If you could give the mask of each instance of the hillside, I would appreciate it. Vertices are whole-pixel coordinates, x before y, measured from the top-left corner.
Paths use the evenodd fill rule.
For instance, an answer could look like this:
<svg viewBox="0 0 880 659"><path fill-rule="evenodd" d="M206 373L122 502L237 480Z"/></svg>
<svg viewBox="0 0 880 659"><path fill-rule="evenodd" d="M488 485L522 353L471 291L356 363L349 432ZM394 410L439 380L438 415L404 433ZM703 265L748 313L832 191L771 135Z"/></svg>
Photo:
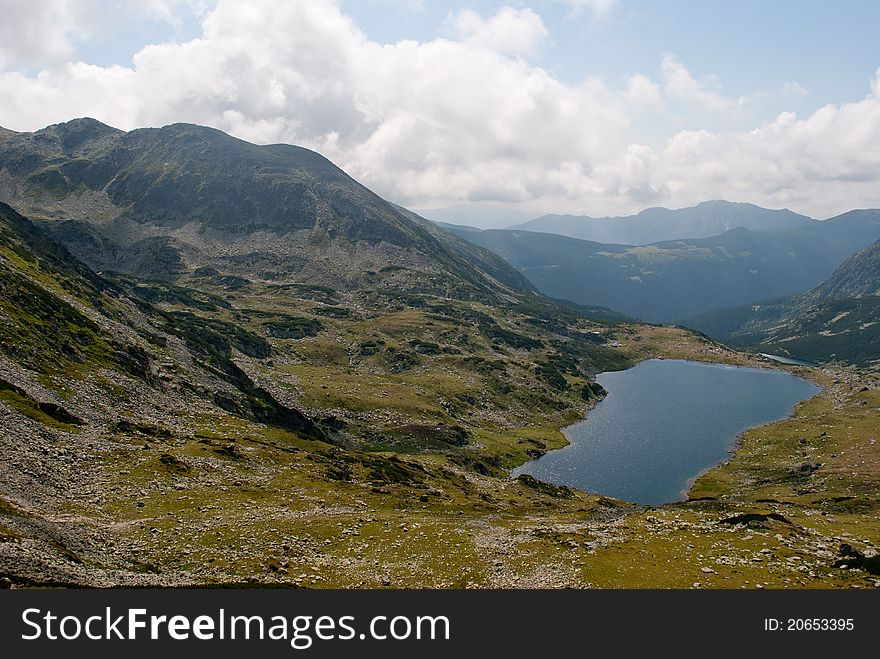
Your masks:
<svg viewBox="0 0 880 659"><path fill-rule="evenodd" d="M830 278L810 292L807 297L813 301L824 298L862 298L880 295L880 240L843 262L835 271Z"/></svg>
<svg viewBox="0 0 880 659"><path fill-rule="evenodd" d="M644 246L606 244L535 232L494 230L482 231L449 229L469 241L492 250L516 267L544 294L588 305L599 305L649 322L681 322L695 315L803 292L823 281L847 257L880 237L880 211L853 211L829 220L810 223L787 232L765 233L739 228L709 238L660 242Z"/></svg>
<svg viewBox="0 0 880 659"><path fill-rule="evenodd" d="M745 228L761 232L782 232L806 226L815 220L788 210L770 210L750 204L721 201L707 201L694 207L672 210L664 208L648 208L633 216L597 218L577 215L546 215L511 227L509 229L557 234L579 239L612 244L643 245L672 240L705 238L717 235L736 228Z"/></svg>
<svg viewBox="0 0 880 659"><path fill-rule="evenodd" d="M685 324L724 342L740 347L817 362L839 361L864 366L880 365L880 240L843 262L827 280L808 292L785 299L697 316Z"/></svg>
<svg viewBox="0 0 880 659"><path fill-rule="evenodd" d="M213 239L202 239L172 194L167 212L154 219L137 201L156 192L152 187L123 204L106 204L97 220L86 212L95 199L109 200L117 178L88 190L74 174L55 192L32 181L29 195L16 197L43 211L42 225L92 262L149 266L157 278L138 278L138 267L94 270L7 204L0 205L0 419L0 575L16 584L69 585L224 583L246 577L273 582L284 575L266 536L269 525L284 527L289 535L334 534L339 516L327 516L324 505L359 510L363 505L400 525L428 503L442 507L438 520L453 512L513 506L525 511L546 509L554 497L508 479L507 468L565 442L558 428L574 420L604 393L591 378L595 372L628 364L632 359L613 346L637 330L590 321L577 311L534 294L526 280L501 259L378 199L343 177L329 193L320 170L313 170L309 198L316 217L356 232L331 239L322 248L348 250L351 272L328 277L337 287L259 269L269 256L284 261L266 235L283 241L308 222L301 216L267 230L269 221L256 216L245 241L211 208L213 189L196 189L185 203L209 217ZM21 169L43 172L64 168L69 158L104 163L125 135L90 122L73 122L92 130L79 142L69 140L69 125L29 136L7 133L5 138L25 144L21 158L0 161L6 189L22 179ZM331 201L358 194L374 206L328 211ZM230 252L257 245L263 262L228 260ZM317 553L309 545L284 562L315 566ZM211 537L226 536L223 546L187 543L210 527ZM132 176L140 159L129 153L118 169L117 177ZM596 499L578 494L562 506L593 507ZM372 222L395 230L375 241L368 225ZM52 154L39 161L29 149L45 141ZM125 231L148 227L151 235L131 243ZM447 576L465 585L468 573L451 564ZM196 171L197 161L180 156L179 171ZM396 559L393 548L376 544L390 567ZM208 130L208 150L227 140ZM411 254L410 266L399 265L390 255ZM296 511L290 521L277 520L278 510ZM377 269L359 271L359 254ZM303 264L322 251L306 246ZM213 252L219 241L230 249Z"/></svg>
<svg viewBox="0 0 880 659"><path fill-rule="evenodd" d="M187 399L200 399L200 406L217 406L242 417L274 425L313 439L328 439L330 434L295 409L287 407L255 383L232 359L235 352L262 359L272 352L265 340L236 326L196 315L192 311L217 311L229 306L217 297L177 289L178 300L190 309L178 312L155 307L140 288L96 275L58 244L7 205L0 203L0 305L4 318L2 334L4 368L11 379L4 385L25 412L42 406L27 391L37 391L56 401L63 418L85 418L107 423L117 422L119 411L105 405L135 397L149 407L130 411L134 414L162 417L167 406L175 410ZM95 376L95 391L83 391L81 400L70 391L75 382ZM73 405L77 413L68 413L64 405ZM171 368L177 375L171 377L162 369ZM164 363L174 355L174 363Z"/></svg>
<svg viewBox="0 0 880 659"><path fill-rule="evenodd" d="M391 288L395 290L497 300L512 291L523 292L531 289L525 279L494 256L452 238L431 224L377 197L317 153L290 145L255 146L210 128L184 124L122 132L90 119L79 119L31 133L0 132L0 197L46 228L90 267L171 281L189 268L210 267L229 275L262 281L294 281L343 289Z"/></svg>

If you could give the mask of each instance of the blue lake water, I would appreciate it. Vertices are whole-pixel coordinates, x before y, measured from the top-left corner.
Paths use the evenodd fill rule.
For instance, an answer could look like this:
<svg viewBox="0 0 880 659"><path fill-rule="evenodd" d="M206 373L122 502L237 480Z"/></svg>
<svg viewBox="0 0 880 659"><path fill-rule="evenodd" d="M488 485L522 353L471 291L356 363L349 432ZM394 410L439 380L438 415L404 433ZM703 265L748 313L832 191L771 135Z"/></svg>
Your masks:
<svg viewBox="0 0 880 659"><path fill-rule="evenodd" d="M565 429L570 445L547 454L514 470L514 477L525 472L541 480L639 503L654 504L683 500L692 481L704 471L724 461L735 447L739 435L745 430L790 416L797 402L810 398L820 391L818 386L783 371L735 367L678 360L647 360L628 370L598 374L597 380L609 393L583 420Z"/></svg>

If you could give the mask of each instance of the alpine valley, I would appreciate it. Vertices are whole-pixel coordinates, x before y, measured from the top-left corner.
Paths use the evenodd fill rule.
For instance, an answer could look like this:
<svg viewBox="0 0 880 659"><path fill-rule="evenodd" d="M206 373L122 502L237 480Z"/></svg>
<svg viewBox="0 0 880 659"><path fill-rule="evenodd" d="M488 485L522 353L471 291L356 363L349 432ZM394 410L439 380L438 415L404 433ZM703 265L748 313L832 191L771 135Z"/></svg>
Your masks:
<svg viewBox="0 0 880 659"><path fill-rule="evenodd" d="M634 217L602 220L572 219L564 225L541 218L521 229L478 231L458 226L451 229L460 236L496 252L528 276L541 291L550 296L569 299L582 304L603 305L644 321L687 324L693 316L801 293L821 283L849 256L880 239L880 210L855 210L821 222L785 211L771 211L751 205L716 201L680 210L650 209ZM571 233L585 234L590 229L633 241L624 245L570 237ZM653 241L662 232L671 237ZM576 232L577 221L584 225L583 231ZM535 232L555 227L559 232ZM704 235L716 229L716 235Z"/></svg>
<svg viewBox="0 0 880 659"><path fill-rule="evenodd" d="M15 586L175 586L261 584L308 587L610 587L873 586L879 569L872 539L880 537L877 340L879 212L856 212L826 221L713 203L668 229L695 235L659 235L655 217L643 243L607 245L549 233L448 230L375 195L317 153L290 145L254 146L213 129L185 124L123 132L87 118L28 133L0 130L0 576ZM788 370L821 385L822 393L798 406L793 417L746 432L732 459L696 479L686 501L655 507L641 506L509 473L511 469L567 443L561 432L606 395L594 376L650 358L677 358ZM781 351L822 363L816 367L775 364L756 353ZM705 293L679 290L697 271ZM689 328L638 323L680 321L698 316ZM742 210L755 220L746 226L730 219Z"/></svg>

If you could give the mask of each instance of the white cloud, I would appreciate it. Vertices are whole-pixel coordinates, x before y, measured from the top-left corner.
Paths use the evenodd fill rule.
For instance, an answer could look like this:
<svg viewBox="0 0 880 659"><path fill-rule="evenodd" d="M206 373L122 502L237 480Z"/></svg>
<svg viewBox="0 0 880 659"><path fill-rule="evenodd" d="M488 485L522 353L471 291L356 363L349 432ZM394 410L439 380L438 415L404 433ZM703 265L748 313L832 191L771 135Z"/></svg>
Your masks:
<svg viewBox="0 0 880 659"><path fill-rule="evenodd" d="M30 78L17 74L0 75L0 93L15 89L11 102L0 108L0 123L10 127L33 129L74 116L89 115L123 128L187 121L212 125L255 141L289 141L317 149L381 193L401 201L423 203L485 198L530 199L550 191L561 194L575 191L561 186L554 170L568 171L574 161L586 172L606 154L625 147L628 124L620 95L593 81L580 86L564 85L542 70L504 54L533 46L547 32L536 13L504 9L489 18L467 17L458 40L439 39L425 43L407 41L385 46L372 42L330 1L263 2L222 2L205 18L203 36L189 42L151 45L135 55L132 68L102 68L79 64L65 65ZM500 27L518 25L513 41L499 38Z"/></svg>
<svg viewBox="0 0 880 659"><path fill-rule="evenodd" d="M627 86L625 96L627 104L635 110L661 111L665 105L660 87L647 76L640 74L634 74L627 79Z"/></svg>
<svg viewBox="0 0 880 659"><path fill-rule="evenodd" d="M716 134L686 131L675 136L660 155L663 169L658 175L669 186L672 196L683 204L707 198L720 197L743 201L756 201L773 206L786 206L823 216L854 207L875 207L879 205L877 192L880 181L880 151L872 146L880 143L880 99L876 87L880 74L878 69L872 93L860 101L838 106L825 106L804 119L798 119L794 113L782 113L773 121L747 133Z"/></svg>
<svg viewBox="0 0 880 659"><path fill-rule="evenodd" d="M92 116L123 129L182 121L211 125L257 143L290 142L318 150L383 196L413 207L436 207L466 201L501 201L550 210L608 213L628 212L649 205L681 206L709 198L730 198L825 215L856 206L877 206L880 172L880 72L863 100L822 109L803 119L787 113L750 131L678 130L670 139L645 143L643 124L653 117L735 116L741 124L748 99L726 97L712 78L697 78L673 55L663 59L659 81L637 73L616 87L594 78L577 85L564 83L528 61L527 53L547 37L541 18L529 10L503 9L491 16L456 15L456 36L425 42L407 41L384 45L372 41L330 0L258 0L246 3L223 0L205 15L201 37L187 42L150 45L136 54L130 67L102 67L79 63L56 64L33 76L12 71L0 75L0 125L26 131L77 116ZM501 25L517 27L502 35Z"/></svg>
<svg viewBox="0 0 880 659"><path fill-rule="evenodd" d="M0 70L15 66L45 65L61 62L70 57L73 52L72 36L78 25L77 17L66 0L47 0L43 2L22 2L14 0L0 0Z"/></svg>
<svg viewBox="0 0 880 659"><path fill-rule="evenodd" d="M726 97L721 93L718 81L712 78L702 82L698 82L684 65L673 54L667 54L662 58L661 67L665 83L665 91L670 96L691 105L696 105L713 112L734 113L746 103L746 99L742 97L735 99Z"/></svg>
<svg viewBox="0 0 880 659"><path fill-rule="evenodd" d="M42 0L36 1L0 0L0 71L20 68L51 67L68 62L75 54L78 45L99 34L110 34L127 26L138 25L145 20L160 21L179 27L181 14L185 11L197 16L205 14L213 3L209 0L141 0L134 2L123 0Z"/></svg>
<svg viewBox="0 0 880 659"><path fill-rule="evenodd" d="M499 52L514 54L526 54L532 52L549 35L540 16L530 9L517 9L505 6L501 8L491 17L485 18L473 10L462 10L448 18L448 22L459 40L466 43L486 47Z"/></svg>

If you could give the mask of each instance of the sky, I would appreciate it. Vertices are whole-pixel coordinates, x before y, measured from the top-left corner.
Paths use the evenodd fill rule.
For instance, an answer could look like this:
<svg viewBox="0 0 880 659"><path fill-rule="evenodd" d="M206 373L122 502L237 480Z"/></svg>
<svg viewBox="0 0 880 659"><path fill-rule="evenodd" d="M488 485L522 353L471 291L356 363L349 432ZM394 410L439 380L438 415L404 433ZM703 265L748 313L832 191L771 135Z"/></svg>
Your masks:
<svg viewBox="0 0 880 659"><path fill-rule="evenodd" d="M684 207L709 199L744 201L825 218L852 208L880 207L880 4L874 1L750 0L701 2L678 0L471 0L0 0L0 127L27 132L84 115L123 129L187 122L213 126L254 143L289 142L317 150L383 197L417 210L450 208L449 219L486 226L502 225L544 213L627 214L651 206Z"/></svg>

